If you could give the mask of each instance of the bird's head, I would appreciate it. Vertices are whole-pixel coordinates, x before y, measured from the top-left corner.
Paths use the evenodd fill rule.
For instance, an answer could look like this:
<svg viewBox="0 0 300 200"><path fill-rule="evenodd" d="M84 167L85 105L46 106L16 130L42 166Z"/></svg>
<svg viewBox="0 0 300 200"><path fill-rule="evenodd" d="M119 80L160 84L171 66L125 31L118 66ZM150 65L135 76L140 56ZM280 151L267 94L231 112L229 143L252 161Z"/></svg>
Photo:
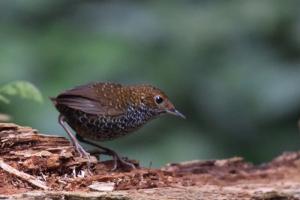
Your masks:
<svg viewBox="0 0 300 200"><path fill-rule="evenodd" d="M170 114L183 118L185 118L185 116L177 110L173 104L164 92L157 88L149 85L138 85L140 86L135 86L133 90L133 93L139 103L138 104L148 107L154 110L159 114L167 113Z"/></svg>

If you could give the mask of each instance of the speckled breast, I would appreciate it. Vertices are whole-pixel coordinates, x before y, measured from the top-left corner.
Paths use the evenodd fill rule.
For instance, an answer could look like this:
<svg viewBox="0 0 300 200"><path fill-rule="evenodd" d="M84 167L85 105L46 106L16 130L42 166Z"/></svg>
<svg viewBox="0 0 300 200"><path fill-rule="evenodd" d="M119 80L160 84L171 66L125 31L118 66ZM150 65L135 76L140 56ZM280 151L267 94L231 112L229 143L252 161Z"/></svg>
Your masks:
<svg viewBox="0 0 300 200"><path fill-rule="evenodd" d="M65 118L67 122L76 132L76 133L85 138L93 139L101 141L109 140L117 138L128 134L134 131L139 128L143 125L148 121L155 117L155 111L144 108L131 108L133 107L128 108L127 112L122 115L114 116L110 116L96 115L90 114L77 110L68 107L60 104L57 108Z"/></svg>

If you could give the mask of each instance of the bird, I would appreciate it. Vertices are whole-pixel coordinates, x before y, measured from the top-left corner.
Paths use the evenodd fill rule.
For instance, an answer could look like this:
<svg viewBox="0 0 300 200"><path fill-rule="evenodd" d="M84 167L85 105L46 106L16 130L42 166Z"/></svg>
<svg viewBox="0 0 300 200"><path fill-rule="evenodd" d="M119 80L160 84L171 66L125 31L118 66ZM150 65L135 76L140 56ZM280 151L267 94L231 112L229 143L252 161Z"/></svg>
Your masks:
<svg viewBox="0 0 300 200"><path fill-rule="evenodd" d="M73 145L80 156L89 158L89 153L81 146L79 142L83 142L94 146L102 150L102 153L113 157L114 164L112 170L118 169L120 165L135 168L133 164L122 158L114 151L108 148L101 146L94 142L112 140L124 136L134 132L153 119L165 114L170 114L178 117L185 118L185 116L177 110L166 94L158 88L148 84L124 85L119 83L107 82L94 82L78 86L63 92L54 97L49 97L59 113L58 121L69 136ZM70 126L75 132L75 137L69 128Z"/></svg>

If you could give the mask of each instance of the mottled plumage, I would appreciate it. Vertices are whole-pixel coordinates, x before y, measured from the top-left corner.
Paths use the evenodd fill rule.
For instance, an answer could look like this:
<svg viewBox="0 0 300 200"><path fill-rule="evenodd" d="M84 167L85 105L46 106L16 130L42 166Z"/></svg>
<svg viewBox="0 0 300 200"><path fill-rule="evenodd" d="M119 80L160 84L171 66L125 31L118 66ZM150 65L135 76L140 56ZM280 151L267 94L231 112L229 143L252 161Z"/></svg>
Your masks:
<svg viewBox="0 0 300 200"><path fill-rule="evenodd" d="M84 138L101 141L113 139L130 133L139 128L150 120L162 114L167 113L173 114L181 117L185 117L177 111L172 103L168 99L164 92L157 88L149 85L141 85L125 86L115 83L92 83L85 85L76 87L70 90L68 90L51 99L63 118L62 120L67 122L76 132L81 138ZM72 136L70 136L73 142L80 146L77 141L73 141Z"/></svg>

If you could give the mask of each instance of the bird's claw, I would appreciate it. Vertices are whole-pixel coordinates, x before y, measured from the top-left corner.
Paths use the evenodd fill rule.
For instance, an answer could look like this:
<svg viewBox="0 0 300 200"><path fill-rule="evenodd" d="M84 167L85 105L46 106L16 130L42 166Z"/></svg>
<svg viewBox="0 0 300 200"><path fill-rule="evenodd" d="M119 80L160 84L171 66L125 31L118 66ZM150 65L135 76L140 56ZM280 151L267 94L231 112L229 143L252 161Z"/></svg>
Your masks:
<svg viewBox="0 0 300 200"><path fill-rule="evenodd" d="M79 157L87 159L87 170L90 176L91 174L92 176L91 167L91 160L90 153L89 153L86 151L84 149L79 143L77 143L73 144L73 145L76 151L79 155Z"/></svg>
<svg viewBox="0 0 300 200"><path fill-rule="evenodd" d="M115 171L120 167L119 164L124 167L128 168L128 167L132 169L132 170L136 169L135 165L127 161L123 158L119 157L116 153L113 156L112 154L114 163L112 170L111 168L111 171Z"/></svg>

